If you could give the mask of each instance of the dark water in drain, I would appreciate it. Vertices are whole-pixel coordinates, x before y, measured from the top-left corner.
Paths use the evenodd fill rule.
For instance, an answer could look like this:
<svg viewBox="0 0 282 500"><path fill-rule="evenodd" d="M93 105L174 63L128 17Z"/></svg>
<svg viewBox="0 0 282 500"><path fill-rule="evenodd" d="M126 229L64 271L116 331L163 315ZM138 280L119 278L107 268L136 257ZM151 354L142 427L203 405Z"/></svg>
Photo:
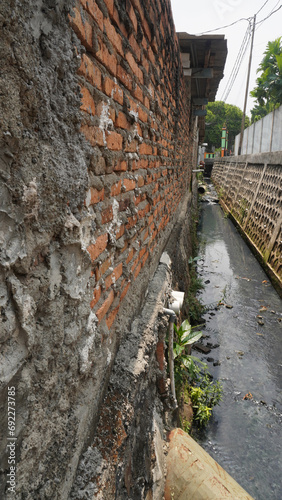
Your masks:
<svg viewBox="0 0 282 500"><path fill-rule="evenodd" d="M209 203L202 203L202 212L199 229L199 238L200 244L198 266L198 273L205 284L205 288L199 295L202 301L209 309L205 315L206 325L203 329L205 345L211 344L211 353L201 356L202 360L213 359L207 363L210 373L222 382L224 393L223 400L220 405L214 408L213 416L207 428L196 438L207 452L243 487L257 500L282 500L282 341L282 301L270 283L268 278L230 220L225 218L219 204ZM251 393L253 399L243 399L247 393ZM226 305L216 307L219 301Z"/></svg>

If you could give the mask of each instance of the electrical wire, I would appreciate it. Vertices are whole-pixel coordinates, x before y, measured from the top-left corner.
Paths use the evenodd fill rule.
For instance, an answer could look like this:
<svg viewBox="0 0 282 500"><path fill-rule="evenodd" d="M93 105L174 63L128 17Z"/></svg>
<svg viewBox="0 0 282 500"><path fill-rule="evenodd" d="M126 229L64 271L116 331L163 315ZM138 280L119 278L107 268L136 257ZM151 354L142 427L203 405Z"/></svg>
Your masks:
<svg viewBox="0 0 282 500"><path fill-rule="evenodd" d="M268 2L270 0L266 0L265 2L259 10L260 11L257 11L256 15L260 14L259 13L264 7Z"/></svg>
<svg viewBox="0 0 282 500"><path fill-rule="evenodd" d="M194 36L200 36L217 31L233 26L242 21L248 21L250 24L250 22L253 18L254 17L250 17L246 18L241 18L237 20L230 24L219 27L214 29L199 33L194 34ZM259 24L265 21L269 17L280 9L282 6L280 6L277 10L273 12L273 9L267 17L258 23L256 24ZM268 2L270 0L266 0L262 6L257 12L256 15L261 11ZM274 9L276 7L275 5Z"/></svg>
<svg viewBox="0 0 282 500"><path fill-rule="evenodd" d="M243 61L246 52L250 41L251 33L251 24L249 21L249 25L246 31L242 42L236 59L231 72L230 76L223 92L221 100L225 102L227 99L232 89Z"/></svg>
<svg viewBox="0 0 282 500"><path fill-rule="evenodd" d="M253 18L249 17L251 18L241 18L228 25L223 26L216 28L212 30L207 31L200 33L195 34L194 36L199 36L221 30L222 29L230 27L240 22L245 20L246 21L251 22L249 21Z"/></svg>
<svg viewBox="0 0 282 500"><path fill-rule="evenodd" d="M273 7L272 11L263 19L257 23L257 27L260 23L260 25L263 23L279 10L282 9L282 5L279 5L281 6L277 8L279 9L274 10L277 4L276 3L275 7Z"/></svg>
<svg viewBox="0 0 282 500"><path fill-rule="evenodd" d="M225 102L227 99L232 89L236 79L241 66L248 46L250 41L251 35L251 24L250 20L255 18L249 18L249 25L244 36L243 40L233 67L230 76L223 92L221 100ZM255 30L259 29L264 21L265 21L275 13L282 8L282 4L276 9L277 5L281 2L279 0L275 5L269 14L263 19L257 23L256 22ZM262 6L256 14L257 15L265 6L269 0L266 0Z"/></svg>

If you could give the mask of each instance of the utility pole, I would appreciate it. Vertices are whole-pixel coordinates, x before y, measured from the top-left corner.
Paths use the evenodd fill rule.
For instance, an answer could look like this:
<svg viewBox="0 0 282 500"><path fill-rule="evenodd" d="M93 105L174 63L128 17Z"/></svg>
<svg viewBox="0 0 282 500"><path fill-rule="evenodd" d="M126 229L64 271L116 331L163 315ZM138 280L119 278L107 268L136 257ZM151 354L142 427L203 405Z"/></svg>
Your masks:
<svg viewBox="0 0 282 500"><path fill-rule="evenodd" d="M253 20L252 36L250 52L248 70L246 88L245 96L244 107L241 125L240 140L239 142L238 155L241 155L242 144L243 140L243 135L245 123L246 110L248 94L251 65L252 59L253 46L255 29L256 21L256 15L255 13Z"/></svg>

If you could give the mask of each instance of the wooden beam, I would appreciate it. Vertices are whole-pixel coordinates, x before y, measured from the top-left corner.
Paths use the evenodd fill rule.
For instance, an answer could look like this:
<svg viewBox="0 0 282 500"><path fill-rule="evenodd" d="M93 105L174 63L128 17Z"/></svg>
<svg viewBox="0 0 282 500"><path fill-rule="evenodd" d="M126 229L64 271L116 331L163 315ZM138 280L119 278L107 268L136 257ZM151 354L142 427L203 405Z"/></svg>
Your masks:
<svg viewBox="0 0 282 500"><path fill-rule="evenodd" d="M198 78L196 79L205 78L213 78L213 68L191 68L183 71L185 76L190 76L193 78Z"/></svg>

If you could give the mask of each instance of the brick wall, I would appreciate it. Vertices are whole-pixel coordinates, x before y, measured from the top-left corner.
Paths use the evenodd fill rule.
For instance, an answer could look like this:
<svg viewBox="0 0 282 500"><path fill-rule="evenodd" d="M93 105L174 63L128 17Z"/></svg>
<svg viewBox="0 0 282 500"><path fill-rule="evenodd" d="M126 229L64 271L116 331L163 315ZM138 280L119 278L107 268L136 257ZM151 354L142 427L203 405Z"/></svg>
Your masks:
<svg viewBox="0 0 282 500"><path fill-rule="evenodd" d="M178 44L168 0L82 0L75 3L71 0L26 0L22 2L3 0L0 4L0 49L1 53L0 108L0 218L1 224L0 281L0 404L0 497L6 493L8 468L6 442L7 404L7 387L15 387L16 395L17 472L16 499L51 498L55 500L68 498L80 458L96 432L98 420L119 347L127 336L143 305L148 285L156 270L160 256L168 241L177 246L176 255L186 256L187 235L182 236L180 224L172 242L170 236L182 209L184 222L189 222L194 154L196 123L191 116L189 86L184 82ZM136 397L155 398L156 384L154 380L156 368L152 362L150 379L142 378L143 392L135 387ZM157 341L153 327L150 343L150 359L154 360Z"/></svg>
<svg viewBox="0 0 282 500"><path fill-rule="evenodd" d="M183 80L177 40L175 34L169 2L132 0L123 2L83 0L77 2L70 17L70 23L84 49L78 73L81 90L82 132L93 148L89 170L90 185L84 202L95 218L95 230L87 249L91 257L93 274L95 278L91 307L99 322L105 321L108 328L112 327L122 301L146 264L162 242L162 234L165 227L173 218L178 205L189 185L191 172L188 161L188 146L190 102Z"/></svg>

